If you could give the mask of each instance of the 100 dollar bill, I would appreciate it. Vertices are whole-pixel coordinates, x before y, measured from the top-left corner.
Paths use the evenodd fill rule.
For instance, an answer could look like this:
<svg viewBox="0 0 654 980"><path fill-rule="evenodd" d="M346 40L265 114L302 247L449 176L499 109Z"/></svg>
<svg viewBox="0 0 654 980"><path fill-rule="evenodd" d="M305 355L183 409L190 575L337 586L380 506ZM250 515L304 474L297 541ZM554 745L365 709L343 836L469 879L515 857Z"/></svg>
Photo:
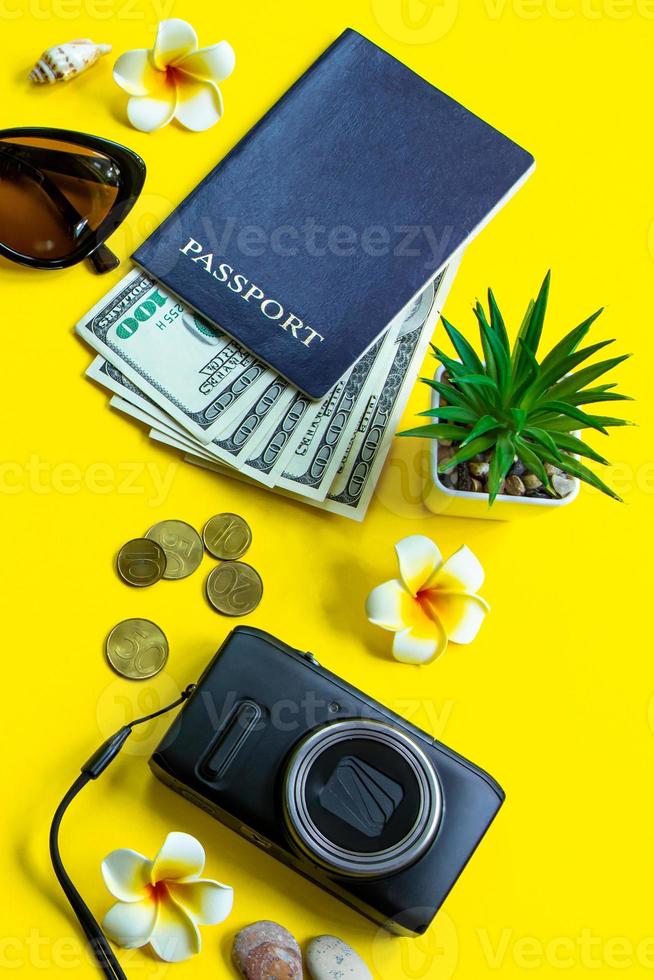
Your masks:
<svg viewBox="0 0 654 980"><path fill-rule="evenodd" d="M237 413L239 403L262 393L277 376L236 343L222 334L209 328L199 329L200 323L188 310L157 283L138 271L132 271L76 325L76 332L139 389L202 443L209 443L224 429L227 419Z"/></svg>
<svg viewBox="0 0 654 980"><path fill-rule="evenodd" d="M296 426L312 418L321 403L311 401L279 378L277 389L273 383L252 405L247 404L246 413L231 422L219 438L208 444L202 443L145 395L115 367L98 355L86 371L86 375L114 394L111 406L169 436L184 439L184 449L197 451L209 459L219 460L227 466L237 467L256 481L268 486L275 485L269 475L275 462L280 459ZM266 424L267 413L273 415L270 424Z"/></svg>
<svg viewBox="0 0 654 980"><path fill-rule="evenodd" d="M414 384L417 372L422 362L459 266L461 253L453 258L434 283L435 291L432 306L424 323L414 326L409 322L395 339L395 347L388 371L379 390L371 398L362 415L358 429L328 493L321 505L327 511L358 520L363 520L371 500L401 417Z"/></svg>
<svg viewBox="0 0 654 980"><path fill-rule="evenodd" d="M392 352L394 335L387 333L374 344L357 362L344 380L337 385L321 413L316 416L314 425L295 449L276 485L291 492L316 500L323 500L328 492L334 474L343 455L371 389L382 382L384 370Z"/></svg>
<svg viewBox="0 0 654 980"><path fill-rule="evenodd" d="M322 402L312 402L222 334L210 328L141 272L132 272L77 325L77 331L100 353L86 373L117 395L111 406L148 425L153 439L187 453L186 458L216 471L265 485L330 512L360 520L365 516L400 418L457 269L460 255L416 300L409 313L395 318L386 334L348 372ZM202 388L203 404L198 403L198 383ZM129 345L141 333L139 344Z"/></svg>

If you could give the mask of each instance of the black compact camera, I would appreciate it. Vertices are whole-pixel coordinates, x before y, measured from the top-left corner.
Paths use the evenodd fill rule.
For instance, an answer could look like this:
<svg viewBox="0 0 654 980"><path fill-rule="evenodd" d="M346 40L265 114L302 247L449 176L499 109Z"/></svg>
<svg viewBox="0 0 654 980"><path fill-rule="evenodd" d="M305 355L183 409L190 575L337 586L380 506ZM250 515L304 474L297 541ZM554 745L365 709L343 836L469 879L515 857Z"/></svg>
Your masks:
<svg viewBox="0 0 654 980"><path fill-rule="evenodd" d="M151 759L151 768L161 780L247 839L391 931L409 936L424 933L502 804L504 792L489 775L324 668L311 653L299 652L258 629L238 627L229 635Z"/></svg>

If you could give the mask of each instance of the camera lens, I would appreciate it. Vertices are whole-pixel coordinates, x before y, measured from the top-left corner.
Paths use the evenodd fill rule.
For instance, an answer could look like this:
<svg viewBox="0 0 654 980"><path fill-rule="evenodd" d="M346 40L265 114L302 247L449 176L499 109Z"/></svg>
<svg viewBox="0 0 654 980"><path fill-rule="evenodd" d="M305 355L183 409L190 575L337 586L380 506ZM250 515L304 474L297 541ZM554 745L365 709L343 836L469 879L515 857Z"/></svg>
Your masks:
<svg viewBox="0 0 654 980"><path fill-rule="evenodd" d="M349 719L327 725L310 733L295 749L286 768L283 791L285 819L293 844L313 861L342 875L356 877L379 877L397 872L417 860L433 841L442 814L442 796L438 777L427 756L408 735L388 724L365 719Z"/></svg>

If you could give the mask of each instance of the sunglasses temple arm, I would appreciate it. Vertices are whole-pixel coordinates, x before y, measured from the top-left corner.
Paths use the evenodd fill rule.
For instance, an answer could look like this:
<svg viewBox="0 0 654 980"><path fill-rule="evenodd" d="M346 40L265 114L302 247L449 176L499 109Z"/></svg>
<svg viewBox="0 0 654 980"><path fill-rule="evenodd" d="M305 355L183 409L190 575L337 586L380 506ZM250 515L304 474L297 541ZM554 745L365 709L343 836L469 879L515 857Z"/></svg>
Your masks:
<svg viewBox="0 0 654 980"><path fill-rule="evenodd" d="M120 263L120 259L110 250L106 244L102 243L87 257L89 262L97 274L105 274L118 267Z"/></svg>
<svg viewBox="0 0 654 980"><path fill-rule="evenodd" d="M50 179L46 173L27 161L21 160L20 164L39 185L48 196L63 218L69 225L72 232L82 219L82 216L72 203L62 192L54 181ZM4 148L0 147L0 157L5 155L15 160L17 155L2 152Z"/></svg>
<svg viewBox="0 0 654 980"><path fill-rule="evenodd" d="M39 176L41 185L60 212L63 218L69 222L73 229L82 218L79 212L59 189L55 183L48 178L46 174L30 166L33 172ZM120 259L102 242L87 258L93 269L98 274L104 274L115 269L120 263Z"/></svg>

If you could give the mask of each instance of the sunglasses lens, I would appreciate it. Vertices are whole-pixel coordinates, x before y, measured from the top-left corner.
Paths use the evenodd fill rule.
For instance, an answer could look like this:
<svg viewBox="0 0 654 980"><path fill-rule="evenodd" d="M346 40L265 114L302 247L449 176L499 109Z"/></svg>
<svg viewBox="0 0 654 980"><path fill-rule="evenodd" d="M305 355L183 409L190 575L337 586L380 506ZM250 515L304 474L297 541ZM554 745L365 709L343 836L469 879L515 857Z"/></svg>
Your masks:
<svg viewBox="0 0 654 980"><path fill-rule="evenodd" d="M118 196L121 179L120 169L117 163L104 154L76 144L45 138L16 136L0 138L0 241L20 255L43 261L66 258L81 246L91 242L94 233L109 214Z"/></svg>

